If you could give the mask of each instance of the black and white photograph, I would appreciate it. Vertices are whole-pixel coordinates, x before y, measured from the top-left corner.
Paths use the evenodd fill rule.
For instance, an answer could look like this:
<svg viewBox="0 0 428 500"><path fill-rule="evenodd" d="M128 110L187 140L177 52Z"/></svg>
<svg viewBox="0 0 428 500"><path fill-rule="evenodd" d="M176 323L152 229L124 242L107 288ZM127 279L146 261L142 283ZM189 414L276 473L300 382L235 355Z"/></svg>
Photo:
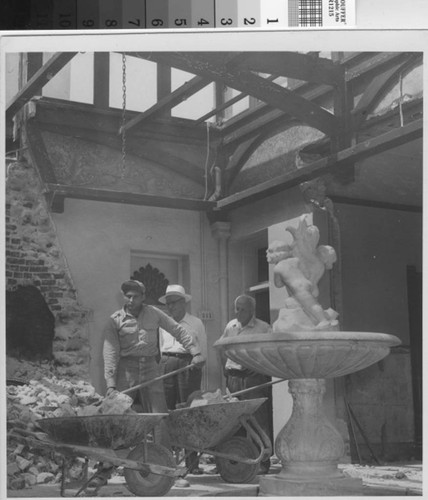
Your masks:
<svg viewBox="0 0 428 500"><path fill-rule="evenodd" d="M424 88L428 31L356 30L262 32L47 34L12 35L0 37L1 109L4 137L3 195L4 324L1 432L1 495L10 498L209 496L281 497L422 496L423 404L423 304Z"/></svg>

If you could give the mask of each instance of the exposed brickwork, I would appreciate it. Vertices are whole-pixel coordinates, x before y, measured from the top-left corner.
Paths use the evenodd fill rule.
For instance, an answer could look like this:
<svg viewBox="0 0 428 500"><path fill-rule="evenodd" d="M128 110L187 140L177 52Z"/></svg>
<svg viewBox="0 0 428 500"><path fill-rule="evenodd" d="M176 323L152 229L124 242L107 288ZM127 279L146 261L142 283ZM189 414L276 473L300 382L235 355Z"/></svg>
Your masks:
<svg viewBox="0 0 428 500"><path fill-rule="evenodd" d="M17 162L9 165L6 186L6 287L10 291L21 285L34 285L40 290L48 306L56 317L56 329L62 333L54 339L54 357L64 365L64 373L74 374L81 373L83 378L87 378L89 350L86 335L86 323L88 311L79 303L76 290L56 235L55 227L43 195L40 180L32 166L24 162ZM78 338L80 349L68 350L67 343Z"/></svg>

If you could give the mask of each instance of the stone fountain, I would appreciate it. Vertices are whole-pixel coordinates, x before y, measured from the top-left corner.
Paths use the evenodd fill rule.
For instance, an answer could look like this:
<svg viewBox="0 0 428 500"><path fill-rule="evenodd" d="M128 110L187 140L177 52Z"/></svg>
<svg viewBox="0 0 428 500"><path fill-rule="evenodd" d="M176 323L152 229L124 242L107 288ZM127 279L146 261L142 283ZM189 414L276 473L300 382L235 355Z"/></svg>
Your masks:
<svg viewBox="0 0 428 500"><path fill-rule="evenodd" d="M362 495L362 483L360 479L348 477L339 470L338 464L344 453L344 443L341 435L325 415L322 402L325 391L325 379L343 376L365 368L377 362L389 354L390 348L401 343L396 336L379 333L339 331L338 314L332 309L324 310L318 302L318 283L326 269L331 269L337 257L333 247L322 245L318 246L319 232L316 226L308 224L306 216L302 216L297 228L291 227L287 228L295 240L290 245L277 241L271 244L267 252L268 262L273 265L274 286L286 288L288 295L270 334L258 334L230 337L217 341L215 346L223 350L228 357L246 367L267 375L289 380L289 391L294 399L291 417L277 436L275 443L275 452L282 465L280 474L260 478L260 495L265 496L295 496Z"/></svg>

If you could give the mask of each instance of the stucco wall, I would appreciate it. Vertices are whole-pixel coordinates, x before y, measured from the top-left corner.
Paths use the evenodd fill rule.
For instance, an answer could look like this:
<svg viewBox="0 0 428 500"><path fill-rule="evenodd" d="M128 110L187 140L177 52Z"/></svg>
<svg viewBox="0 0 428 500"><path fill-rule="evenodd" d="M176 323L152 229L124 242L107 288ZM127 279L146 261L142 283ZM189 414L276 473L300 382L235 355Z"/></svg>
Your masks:
<svg viewBox="0 0 428 500"><path fill-rule="evenodd" d="M54 215L57 232L81 301L94 312L90 325L91 365L91 379L97 390L104 391L103 368L101 351L102 341L102 329L109 316L122 305L121 283L130 276L130 263L131 251L157 252L188 256L190 272L190 287L188 291L193 297L190 312L197 315L202 308L210 310L214 319L206 322L209 347L218 336L219 324L218 290L216 281L217 251L217 243L212 237L204 214L202 221L198 212L133 206L66 199L64 213ZM207 364L207 370L214 386L218 386L215 353L209 348L210 354ZM206 268L201 267L201 248L205 255Z"/></svg>

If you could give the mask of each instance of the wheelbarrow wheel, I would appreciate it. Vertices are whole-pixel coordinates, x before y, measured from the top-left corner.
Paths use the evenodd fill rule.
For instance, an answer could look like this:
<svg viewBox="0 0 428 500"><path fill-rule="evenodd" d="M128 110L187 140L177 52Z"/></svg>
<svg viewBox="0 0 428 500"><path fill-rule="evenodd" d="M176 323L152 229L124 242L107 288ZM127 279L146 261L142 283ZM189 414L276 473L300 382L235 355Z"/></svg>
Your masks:
<svg viewBox="0 0 428 500"><path fill-rule="evenodd" d="M259 464L249 464L229 459L218 457L216 457L216 464L218 472L225 481L231 483L248 483L255 478L259 470ZM253 459L258 457L259 455L258 451L255 445L245 437L235 436L217 446L216 451L226 454L235 455L243 458L244 459Z"/></svg>
<svg viewBox="0 0 428 500"><path fill-rule="evenodd" d="M155 474L151 472L147 473L126 468L124 468L124 475L128 489L137 496L163 496L171 489L175 481L174 477L163 475ZM169 450L159 444L151 443L146 443L146 445L140 444L130 452L127 458L136 461L144 462L149 464L166 466L175 469L176 465L175 461ZM147 449L147 455L144 453Z"/></svg>

